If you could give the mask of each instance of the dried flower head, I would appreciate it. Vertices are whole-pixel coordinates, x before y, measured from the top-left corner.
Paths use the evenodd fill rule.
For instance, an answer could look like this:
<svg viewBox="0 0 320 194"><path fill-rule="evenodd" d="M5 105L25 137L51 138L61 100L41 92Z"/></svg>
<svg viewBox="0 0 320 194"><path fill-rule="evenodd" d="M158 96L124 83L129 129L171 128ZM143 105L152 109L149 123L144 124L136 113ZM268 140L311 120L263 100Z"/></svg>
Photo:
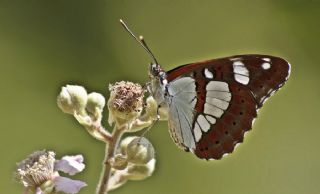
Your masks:
<svg viewBox="0 0 320 194"><path fill-rule="evenodd" d="M141 85L130 82L121 81L109 86L109 89L111 93L110 96L108 103L108 107L110 111L109 118L109 123L112 124L115 120L118 125L120 125L129 121L131 121L136 118L141 114L143 107L143 103L144 91Z"/></svg>
<svg viewBox="0 0 320 194"><path fill-rule="evenodd" d="M109 91L110 89L111 93L115 95L111 107L121 112L127 112L129 113L133 111L141 111L141 109L143 101L144 91L141 85L130 82L121 81L109 86Z"/></svg>

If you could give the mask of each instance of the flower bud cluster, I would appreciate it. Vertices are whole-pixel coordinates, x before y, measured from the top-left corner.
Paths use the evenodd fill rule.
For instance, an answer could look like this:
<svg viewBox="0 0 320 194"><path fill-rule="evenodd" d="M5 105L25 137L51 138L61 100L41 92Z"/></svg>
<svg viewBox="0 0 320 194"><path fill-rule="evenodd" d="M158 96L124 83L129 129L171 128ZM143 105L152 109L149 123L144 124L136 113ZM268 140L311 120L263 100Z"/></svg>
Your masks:
<svg viewBox="0 0 320 194"><path fill-rule="evenodd" d="M101 94L94 92L88 94L84 87L75 85L66 85L68 86L62 87L61 91L57 98L57 103L60 109L64 112L73 115L81 125L83 125L92 136L99 140L106 142L109 140L110 135L103 127L101 123L103 113L103 109L105 105L105 98Z"/></svg>
<svg viewBox="0 0 320 194"><path fill-rule="evenodd" d="M94 92L88 94L84 87L75 85L68 85L64 87L63 86L60 93L57 98L57 103L59 107L63 112L74 115L79 115L83 118L86 118L87 120L82 120L89 122L89 120L96 121L101 121L103 109L105 105L105 99L101 94ZM88 121L88 116L90 118Z"/></svg>
<svg viewBox="0 0 320 194"><path fill-rule="evenodd" d="M146 138L142 137L138 137L134 136L135 137L128 137L122 140L120 145L119 152L116 156L112 163L113 171L113 175L109 184L109 191L116 188L123 184L128 180L142 180L150 176L153 172L155 168L155 153L154 149L152 145Z"/></svg>
<svg viewBox="0 0 320 194"><path fill-rule="evenodd" d="M155 152L151 143L145 137L127 137L120 142L122 134L126 132L136 132L152 125L158 118L159 113L161 120L167 116L161 112L154 98L149 97L146 102L146 108L143 115L141 115L144 107L144 95L145 91L141 85L130 82L121 81L109 86L110 93L110 97L107 103L109 112L109 116L108 121L110 125L115 124L114 131L110 133L104 129L101 123L103 109L105 105L105 99L101 94L93 92L89 94L82 86L70 85L63 87L57 99L57 103L61 110L66 113L71 114L77 119L79 123L83 125L92 136L110 145L106 146L111 149L106 152L105 170L101 177L98 189L98 193L103 193L107 190L112 190L122 185L129 180L141 180L151 176L155 168ZM55 167L65 171L66 169L71 174L78 171L85 166L77 166L77 168L72 168L64 165L68 164L66 157L64 162L60 162L60 165L55 165ZM72 158L72 160L81 162L84 160L81 158ZM45 189L41 187L42 191Z"/></svg>

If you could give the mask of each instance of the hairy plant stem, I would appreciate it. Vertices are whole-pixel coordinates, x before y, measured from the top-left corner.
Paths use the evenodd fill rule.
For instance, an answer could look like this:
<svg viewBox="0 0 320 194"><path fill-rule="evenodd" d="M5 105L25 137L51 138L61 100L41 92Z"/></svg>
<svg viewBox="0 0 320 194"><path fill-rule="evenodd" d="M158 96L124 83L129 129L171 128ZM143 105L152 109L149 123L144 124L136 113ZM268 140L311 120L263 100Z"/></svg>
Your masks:
<svg viewBox="0 0 320 194"><path fill-rule="evenodd" d="M28 194L29 192L29 188L25 188L23 192L23 194Z"/></svg>
<svg viewBox="0 0 320 194"><path fill-rule="evenodd" d="M120 127L116 126L115 127L112 133L109 143L106 143L105 153L105 157L103 165L103 170L101 174L100 180L98 185L97 194L107 194L108 190L108 184L110 176L111 170L110 159L113 158L117 147L123 133L127 127L127 125L124 125Z"/></svg>
<svg viewBox="0 0 320 194"><path fill-rule="evenodd" d="M86 127L89 133L94 137L99 140L106 142L110 142L112 141L112 137L110 133L102 126L101 122L95 122L97 123L93 123L91 126L87 127Z"/></svg>

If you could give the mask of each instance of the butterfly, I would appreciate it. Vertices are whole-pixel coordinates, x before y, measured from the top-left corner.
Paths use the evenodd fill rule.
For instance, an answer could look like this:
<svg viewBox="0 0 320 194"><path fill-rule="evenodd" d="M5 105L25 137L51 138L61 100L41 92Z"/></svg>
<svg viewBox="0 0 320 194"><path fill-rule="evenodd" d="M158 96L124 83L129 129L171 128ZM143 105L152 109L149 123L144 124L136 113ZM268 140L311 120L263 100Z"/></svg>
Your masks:
<svg viewBox="0 0 320 194"><path fill-rule="evenodd" d="M257 112L263 105L266 100L284 85L290 74L290 64L285 60L279 57L257 54L239 55L215 59L192 63L180 66L169 71L164 71L159 64L150 50L142 37L138 39L121 20L123 25L127 30L145 49L150 54L154 61L149 68L149 74L150 80L149 91L157 103L159 107L165 110L168 114L169 131L172 138L176 145L184 150L194 153L198 158L205 159L220 159L225 155L232 153L236 146L243 141L245 133L251 129L255 118L257 117Z"/></svg>

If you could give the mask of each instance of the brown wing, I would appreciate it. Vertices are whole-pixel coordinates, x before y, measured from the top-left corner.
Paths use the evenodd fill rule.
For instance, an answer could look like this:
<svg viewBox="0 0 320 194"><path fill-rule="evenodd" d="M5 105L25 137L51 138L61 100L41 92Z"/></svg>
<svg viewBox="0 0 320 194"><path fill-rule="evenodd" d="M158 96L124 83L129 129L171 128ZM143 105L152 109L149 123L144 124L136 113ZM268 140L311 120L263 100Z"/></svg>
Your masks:
<svg viewBox="0 0 320 194"><path fill-rule="evenodd" d="M290 66L288 62L278 57L263 55L240 55L230 57L211 60L185 65L172 70L167 73L167 81L171 81L185 75L192 75L196 81L197 98L197 102L195 107L196 111L193 124L193 133L197 140L195 149L191 149L199 158L210 159L220 159L224 154L232 152L236 144L242 142L245 132L251 129L253 120L257 115L257 109L261 107L267 98L269 97L283 85L289 76L290 72Z"/></svg>

